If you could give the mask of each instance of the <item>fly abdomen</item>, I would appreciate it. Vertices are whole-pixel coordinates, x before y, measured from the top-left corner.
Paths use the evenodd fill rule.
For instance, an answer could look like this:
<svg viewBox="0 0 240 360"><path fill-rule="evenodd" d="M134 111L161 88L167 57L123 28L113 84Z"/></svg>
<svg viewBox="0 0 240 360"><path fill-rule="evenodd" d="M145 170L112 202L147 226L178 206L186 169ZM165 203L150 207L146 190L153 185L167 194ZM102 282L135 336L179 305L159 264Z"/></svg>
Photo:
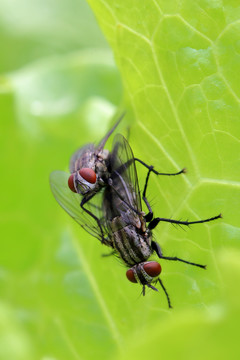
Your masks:
<svg viewBox="0 0 240 360"><path fill-rule="evenodd" d="M114 247L116 251L126 264L126 265L131 266L140 262L146 261L152 253L152 251L149 243L150 241L149 237L147 242L145 236L144 238L144 234L139 233L133 225L129 225L123 226L121 217L114 219L112 226L113 232L112 239Z"/></svg>

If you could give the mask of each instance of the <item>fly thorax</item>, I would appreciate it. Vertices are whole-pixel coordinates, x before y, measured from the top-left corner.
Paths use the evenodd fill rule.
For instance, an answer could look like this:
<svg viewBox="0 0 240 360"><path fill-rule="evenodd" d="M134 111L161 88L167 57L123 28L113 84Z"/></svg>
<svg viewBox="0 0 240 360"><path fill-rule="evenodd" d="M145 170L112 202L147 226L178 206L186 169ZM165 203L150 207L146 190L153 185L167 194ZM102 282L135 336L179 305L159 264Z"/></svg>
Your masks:
<svg viewBox="0 0 240 360"><path fill-rule="evenodd" d="M126 226L126 224L124 220L121 216L116 216L118 217L113 218L110 224L111 228L111 229L113 233L120 230Z"/></svg>
<svg viewBox="0 0 240 360"><path fill-rule="evenodd" d="M99 181L101 181L103 185L105 180L109 178L109 173L108 168L106 162L107 158L109 155L109 151L107 150L103 150L99 153L98 154L97 159L95 164L96 170L97 175L98 173Z"/></svg>
<svg viewBox="0 0 240 360"><path fill-rule="evenodd" d="M94 151L91 151L94 149L89 149L83 153L81 157L76 160L75 163L74 168L75 166L75 171L77 171L82 168L90 168L94 170L95 172L95 165L96 157Z"/></svg>
<svg viewBox="0 0 240 360"><path fill-rule="evenodd" d="M109 151L106 149L104 149L98 153L99 160L100 159L102 159L102 161L106 161L109 157Z"/></svg>
<svg viewBox="0 0 240 360"><path fill-rule="evenodd" d="M133 211L133 210L129 208L129 206L121 201L120 204L121 207L119 209L120 214L126 225L133 225L135 228L140 229L141 229L142 225L142 221L138 214ZM122 207L122 211L121 209Z"/></svg>
<svg viewBox="0 0 240 360"><path fill-rule="evenodd" d="M98 180L100 184L101 182L101 185L104 185L106 181L106 180L109 176L108 170L105 163L103 163L99 161L97 161L96 164L96 172L98 175Z"/></svg>
<svg viewBox="0 0 240 360"><path fill-rule="evenodd" d="M145 241L149 244L147 245L151 246L152 237L152 233L151 230L147 229L146 230L144 233L144 235Z"/></svg>
<svg viewBox="0 0 240 360"><path fill-rule="evenodd" d="M135 222L135 227L139 229L141 229L142 225L141 218L140 220L139 216L135 216L134 218Z"/></svg>

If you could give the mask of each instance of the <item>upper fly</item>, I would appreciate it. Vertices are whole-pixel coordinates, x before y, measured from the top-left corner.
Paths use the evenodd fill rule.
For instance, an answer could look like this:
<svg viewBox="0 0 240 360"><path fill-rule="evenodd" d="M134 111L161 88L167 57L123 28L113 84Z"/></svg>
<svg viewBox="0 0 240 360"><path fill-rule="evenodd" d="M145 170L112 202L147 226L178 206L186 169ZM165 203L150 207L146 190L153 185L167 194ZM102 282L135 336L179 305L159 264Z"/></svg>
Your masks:
<svg viewBox="0 0 240 360"><path fill-rule="evenodd" d="M105 136L99 144L99 145L95 147L94 144L88 144L82 147L75 152L71 157L70 162L69 169L71 173L68 180L68 186L72 191L88 197L97 192L106 185L109 177L109 152L107 149L103 149L108 139L113 132L121 121L124 113L118 120L112 128Z"/></svg>
<svg viewBox="0 0 240 360"><path fill-rule="evenodd" d="M50 176L50 185L54 196L61 206L69 213L69 199L73 198L75 193L77 196L78 206L82 208L81 216L84 220L84 223L80 222L85 229L89 228L89 225L85 225L85 222L90 223L94 220L94 228L97 226L99 231L97 231L98 235L100 231L101 240L104 244L104 230L98 215L95 214L96 210L92 204L92 202L88 204L88 203L103 187L108 185L108 181L110 176L110 168L109 158L110 154L108 150L103 148L110 136L119 124L125 114L122 114L118 120L97 146L91 143L84 146L77 150L71 157L69 168L71 174L70 175L62 171L53 171ZM72 192L71 196L66 188Z"/></svg>

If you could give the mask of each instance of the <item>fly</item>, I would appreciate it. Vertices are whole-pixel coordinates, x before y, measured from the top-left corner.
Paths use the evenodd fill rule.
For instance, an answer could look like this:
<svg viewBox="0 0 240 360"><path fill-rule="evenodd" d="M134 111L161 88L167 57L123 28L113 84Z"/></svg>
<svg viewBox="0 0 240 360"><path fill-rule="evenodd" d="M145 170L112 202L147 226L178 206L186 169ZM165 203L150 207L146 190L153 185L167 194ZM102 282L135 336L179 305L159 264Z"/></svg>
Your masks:
<svg viewBox="0 0 240 360"><path fill-rule="evenodd" d="M134 283L138 283L142 285L142 292L145 296L145 288L148 287L156 291L158 291L154 285L159 282L167 298L169 308L172 307L168 293L159 276L161 272L161 266L158 262L149 260L154 253L161 259L177 261L205 269L206 266L175 257L164 256L158 243L152 240L152 230L161 222L167 222L187 226L193 224L209 222L221 217L221 214L208 219L197 221L181 221L158 217L154 218L151 207L147 199L146 194L150 173L155 171L153 167L149 166L142 197L148 209L147 215L142 210L140 193L134 155L126 139L119 134L115 136L113 150L110 155L111 173L111 179L113 187L109 187L105 189L103 199L103 212L106 223L105 228L108 228L109 240L109 244L114 249L114 253L121 258L125 265L129 268L126 273L128 280ZM180 171L179 173L169 174L162 173L161 175L178 175L184 171ZM140 161L143 165L147 165Z"/></svg>
<svg viewBox="0 0 240 360"><path fill-rule="evenodd" d="M73 194L69 194L65 204L64 196L69 193L64 185L67 185L71 192L77 194L78 204L86 214L81 215L85 222L87 213L92 219L88 219L89 223L93 218L100 230L102 242L104 242L104 232L98 216L95 215L91 203L87 207L87 203L105 186L107 186L110 175L109 170L109 151L104 147L108 139L123 118L124 114L122 114L118 120L97 146L91 143L88 144L78 149L72 156L70 160L69 168L71 175L68 174L62 171L53 171L50 175L50 185L54 196L63 208L68 212L69 206L71 207L68 200L74 196ZM84 225L81 221L81 226L87 229L90 226Z"/></svg>

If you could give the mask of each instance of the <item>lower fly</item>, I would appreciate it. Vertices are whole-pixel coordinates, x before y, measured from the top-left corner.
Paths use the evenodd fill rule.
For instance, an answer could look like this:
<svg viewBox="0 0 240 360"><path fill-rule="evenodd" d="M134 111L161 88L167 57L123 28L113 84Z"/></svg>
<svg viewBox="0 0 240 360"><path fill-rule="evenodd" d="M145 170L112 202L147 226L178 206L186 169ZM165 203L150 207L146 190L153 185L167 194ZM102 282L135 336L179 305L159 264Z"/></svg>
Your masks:
<svg viewBox="0 0 240 360"><path fill-rule="evenodd" d="M149 260L154 253L161 259L182 262L197 267L205 269L207 266L175 257L164 256L159 244L152 240L152 230L161 222L167 222L175 224L188 226L192 224L198 224L212 221L221 217L221 215L198 221L182 221L157 217L153 218L153 213L150 205L147 199L146 193L150 174L153 172L158 175L178 175L184 173L184 169L174 174L156 172L154 168L135 158L127 141L124 137L119 134L115 136L113 150L110 156L112 186L105 189L103 199L103 212L109 236L109 241L116 255L121 258L123 262L128 268L126 275L129 281L142 285L142 292L145 296L145 288L148 287L153 290L158 291L154 284L159 283L163 290L167 298L169 308L172 307L169 295L159 275L162 269L158 262ZM143 165L147 167L148 171L142 197L148 209L147 215L142 211L141 200L137 174L135 165L135 161L139 161Z"/></svg>

